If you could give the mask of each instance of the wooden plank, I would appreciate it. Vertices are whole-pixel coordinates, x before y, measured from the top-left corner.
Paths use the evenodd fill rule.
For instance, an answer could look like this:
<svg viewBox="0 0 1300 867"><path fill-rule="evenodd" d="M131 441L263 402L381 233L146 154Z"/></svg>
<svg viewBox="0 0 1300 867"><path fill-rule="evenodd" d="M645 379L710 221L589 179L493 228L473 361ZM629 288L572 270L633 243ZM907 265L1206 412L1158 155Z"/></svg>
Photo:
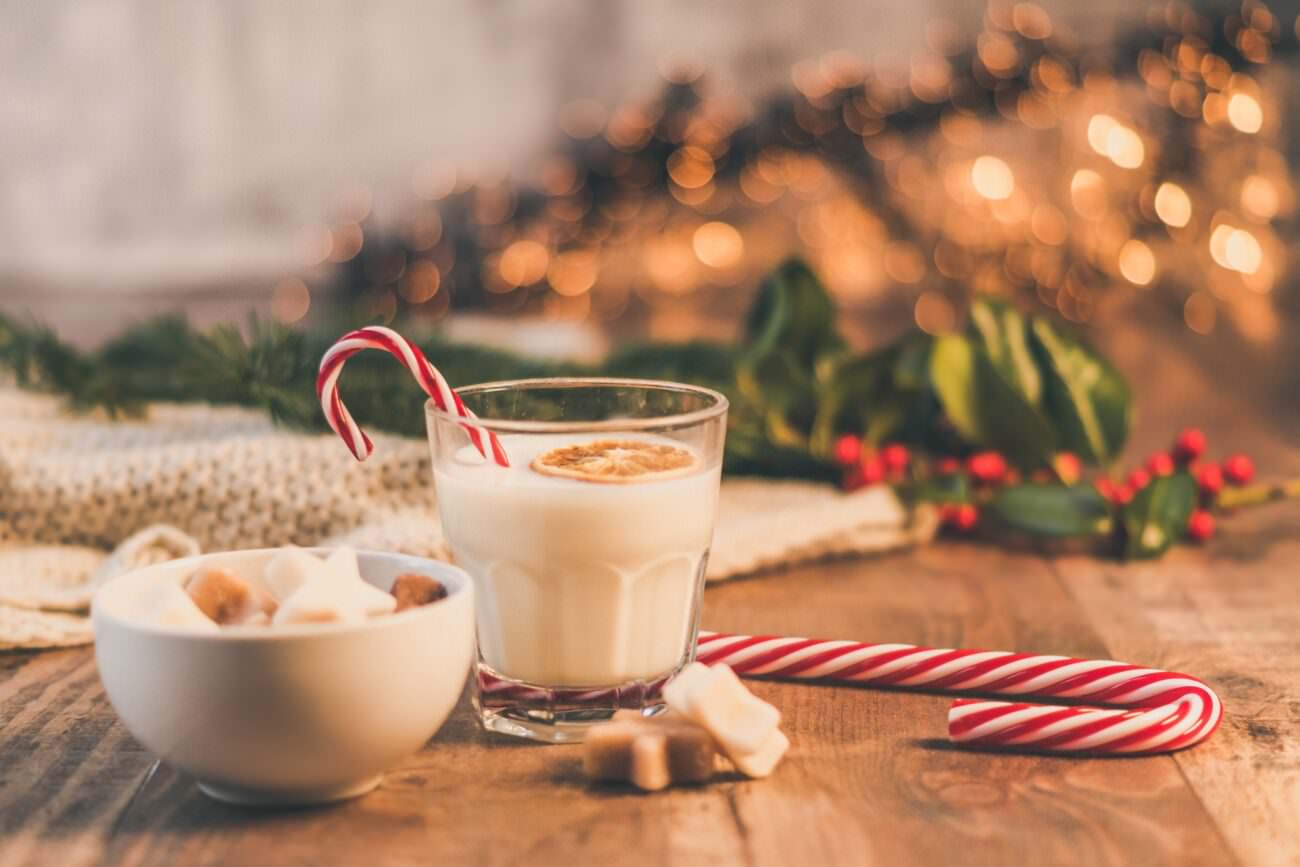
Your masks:
<svg viewBox="0 0 1300 867"><path fill-rule="evenodd" d="M1239 859L1246 864L1300 864L1300 589L1295 570L1300 558L1300 503L1291 501L1221 516L1218 536L1202 549L1179 547L1160 561L1125 565L1080 557L1062 558L1054 567L1092 625L1115 655L1127 661L1181 670L1207 679L1224 699L1225 717L1220 731L1208 743L1177 755L1176 761ZM1134 437L1130 464L1165 444L1180 427L1193 423L1208 432L1211 457L1241 450L1253 456L1261 478L1290 478L1300 475L1300 430L1296 429L1295 407L1254 383L1280 378L1179 328L1160 327L1158 319L1139 330L1131 324L1111 332L1110 350L1124 369L1142 374L1129 377L1145 421Z"/></svg>
<svg viewBox="0 0 1300 867"><path fill-rule="evenodd" d="M1300 857L1300 685L1300 589L1294 571L1300 555L1300 503L1291 502L1220 517L1220 533L1203 549L1180 548L1158 562L1124 565L1076 557L1060 559L1054 568L1113 653L1129 661L1184 670L1205 678L1219 690L1225 704L1225 721L1211 742L1177 755L1177 762L1241 862L1252 864L1300 864ZM1188 362L1207 349L1174 330L1159 339L1163 351L1150 354L1139 340L1116 339L1115 351L1125 368L1144 370L1132 383L1147 420L1130 451L1134 459L1164 444L1179 427L1192 423L1206 430L1214 457L1233 450L1251 453L1264 479L1300 475L1300 460L1291 408L1262 402L1234 386L1255 376L1232 356L1218 353L1215 366ZM1188 398L1193 395L1214 395L1212 400Z"/></svg>
<svg viewBox="0 0 1300 867"><path fill-rule="evenodd" d="M108 850L107 863L137 865L254 863L274 850L277 864L317 864L323 856L381 855L385 864L470 863L723 863L1040 864L1079 863L1222 864L1233 860L1171 759L1086 760L973 753L951 749L944 739L946 698L875 690L759 682L755 689L783 709L794 746L790 758L769 781L728 780L701 788L646 795L589 787L580 779L577 748L528 745L479 732L464 705L426 750L401 765L378 791L360 801L320 810L257 814L212 803L170 771L156 775L132 804ZM956 544L873 561L844 562L725 585L706 594L706 621L711 627L950 645L973 645L1094 655L1106 653L1050 570L1039 559Z"/></svg>
<svg viewBox="0 0 1300 867"><path fill-rule="evenodd" d="M1123 660L1186 671L1210 682L1224 701L1225 717L1219 732L1208 742L1177 755L1178 764L1241 862L1254 865L1292 865L1300 862L1300 656L1300 598L1293 564L1300 562L1300 541L1292 537L1265 547L1256 557L1215 556L1209 560L1199 551L1178 550L1160 564L1123 566L1073 558L1057 563L1060 574L1115 654ZM1300 508L1291 508L1292 527L1300 516Z"/></svg>
<svg viewBox="0 0 1300 867"><path fill-rule="evenodd" d="M44 863L71 867L98 863L114 821L122 812L152 764L152 758L134 742L117 721L100 686L92 654L87 648L39 653L0 653L0 864Z"/></svg>

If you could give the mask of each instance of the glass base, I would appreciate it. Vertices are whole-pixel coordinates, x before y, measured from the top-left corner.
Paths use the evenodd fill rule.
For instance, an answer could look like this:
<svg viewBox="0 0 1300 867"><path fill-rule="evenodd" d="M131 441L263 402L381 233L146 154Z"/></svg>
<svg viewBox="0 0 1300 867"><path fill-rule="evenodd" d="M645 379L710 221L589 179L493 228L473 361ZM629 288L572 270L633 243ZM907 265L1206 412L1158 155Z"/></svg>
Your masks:
<svg viewBox="0 0 1300 867"><path fill-rule="evenodd" d="M590 727L607 721L619 710L634 709L649 717L663 711L662 688L676 670L650 680L636 680L609 687L559 688L534 685L504 677L483 664L478 664L473 695L473 704L482 726L488 731L550 743L580 743Z"/></svg>

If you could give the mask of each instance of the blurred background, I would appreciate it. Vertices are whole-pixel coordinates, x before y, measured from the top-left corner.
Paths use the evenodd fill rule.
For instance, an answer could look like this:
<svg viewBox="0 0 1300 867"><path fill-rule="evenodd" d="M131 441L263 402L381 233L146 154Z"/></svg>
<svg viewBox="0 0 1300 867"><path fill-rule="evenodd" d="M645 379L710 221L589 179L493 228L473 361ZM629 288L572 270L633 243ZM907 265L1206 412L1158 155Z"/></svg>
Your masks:
<svg viewBox="0 0 1300 867"><path fill-rule="evenodd" d="M0 312L36 317L76 344L95 345L145 317L179 310L198 326L259 314L290 325L394 320L436 323L458 337L588 358L627 338L727 339L735 334L761 275L791 253L808 259L840 303L855 341L871 343L912 324L934 333L959 326L971 294L985 291L1056 313L1089 332L1152 327L1210 361L1226 353L1258 363L1258 385L1275 396L1293 387L1296 298L1297 3L1149 4L1116 0L1015 2L655 2L195 2L7 3L0 14Z"/></svg>

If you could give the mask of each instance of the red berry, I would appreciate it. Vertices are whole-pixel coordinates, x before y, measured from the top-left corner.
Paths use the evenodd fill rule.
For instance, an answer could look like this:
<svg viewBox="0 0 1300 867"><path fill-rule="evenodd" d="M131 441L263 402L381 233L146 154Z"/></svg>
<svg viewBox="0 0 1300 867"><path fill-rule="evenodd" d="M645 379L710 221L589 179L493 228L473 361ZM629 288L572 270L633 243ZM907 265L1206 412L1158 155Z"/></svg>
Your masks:
<svg viewBox="0 0 1300 867"><path fill-rule="evenodd" d="M1126 505L1132 501L1136 493L1133 487L1129 484L1126 484L1116 487L1113 500L1117 505Z"/></svg>
<svg viewBox="0 0 1300 867"><path fill-rule="evenodd" d="M862 457L860 468L864 484L871 485L880 483L885 477L885 468L884 463L879 454L873 453Z"/></svg>
<svg viewBox="0 0 1300 867"><path fill-rule="evenodd" d="M1175 458L1181 463L1187 464L1198 459L1204 453L1206 446L1206 435L1198 428L1190 427L1183 430L1176 438L1173 450Z"/></svg>
<svg viewBox="0 0 1300 867"><path fill-rule="evenodd" d="M1098 476L1093 480L1093 484L1098 493L1105 499L1109 501L1114 501L1117 493L1117 488L1114 482L1106 476Z"/></svg>
<svg viewBox="0 0 1300 867"><path fill-rule="evenodd" d="M973 504L966 503L958 506L954 514L952 525L960 532L968 532L974 529L978 522L979 516L977 508Z"/></svg>
<svg viewBox="0 0 1300 867"><path fill-rule="evenodd" d="M845 467L852 467L858 463L861 451L861 440L857 436L850 434L844 434L835 441L833 452L833 457L836 463Z"/></svg>
<svg viewBox="0 0 1300 867"><path fill-rule="evenodd" d="M956 457L943 457L938 459L935 465L935 470L938 475L952 475L958 473L961 468L961 463Z"/></svg>
<svg viewBox="0 0 1300 867"><path fill-rule="evenodd" d="M1147 486L1151 480L1150 474L1147 470L1139 468L1131 471L1126 481L1127 486L1135 492Z"/></svg>
<svg viewBox="0 0 1300 867"><path fill-rule="evenodd" d="M1053 460L1053 465L1056 472L1061 481L1068 485L1072 485L1078 482L1082 473L1082 464L1078 456L1071 452L1058 452Z"/></svg>
<svg viewBox="0 0 1300 867"><path fill-rule="evenodd" d="M1007 472L1007 463L1001 454L995 451L983 451L970 456L967 461L967 468L971 476L978 482L988 484L994 484L1002 482Z"/></svg>
<svg viewBox="0 0 1300 867"><path fill-rule="evenodd" d="M859 489L865 486L865 481L860 467L847 468L842 477L841 486L843 490L851 492Z"/></svg>
<svg viewBox="0 0 1300 867"><path fill-rule="evenodd" d="M1197 485L1201 493L1206 496L1214 496L1220 492L1224 484L1224 475L1219 465L1214 463L1206 463L1199 468L1196 474Z"/></svg>
<svg viewBox="0 0 1300 867"><path fill-rule="evenodd" d="M1166 452L1157 452L1149 457L1147 462L1146 467L1150 474L1155 477L1159 477L1171 475L1175 469L1175 463L1173 458Z"/></svg>
<svg viewBox="0 0 1300 867"><path fill-rule="evenodd" d="M1207 541L1213 535L1215 527L1215 520L1213 514L1203 509L1198 509L1193 511L1189 518L1187 530L1188 537L1194 541L1199 542Z"/></svg>
<svg viewBox="0 0 1300 867"><path fill-rule="evenodd" d="M1229 483L1239 486L1249 483L1254 476L1255 470L1252 459L1242 454L1235 454L1224 459L1222 466L1223 475Z"/></svg>
<svg viewBox="0 0 1300 867"><path fill-rule="evenodd" d="M883 446L880 452L881 457L887 470L901 472L908 467L910 460L909 450L903 445L895 443Z"/></svg>

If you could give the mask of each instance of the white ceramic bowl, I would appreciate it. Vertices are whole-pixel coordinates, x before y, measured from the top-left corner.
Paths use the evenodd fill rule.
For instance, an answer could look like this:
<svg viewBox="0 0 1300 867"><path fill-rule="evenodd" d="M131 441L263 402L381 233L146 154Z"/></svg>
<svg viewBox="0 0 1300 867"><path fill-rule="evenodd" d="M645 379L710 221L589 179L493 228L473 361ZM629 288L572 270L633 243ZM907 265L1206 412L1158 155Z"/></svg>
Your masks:
<svg viewBox="0 0 1300 867"><path fill-rule="evenodd" d="M403 571L429 574L448 587L447 599L356 625L303 625L225 629L219 634L196 634L132 621L132 599L152 582L182 582L200 566L219 566L248 577L259 576L274 550L251 550L204 555L160 564L123 575L99 589L91 605L99 672L110 700L130 732L161 759L196 778L204 792L221 800L254 805L315 804L359 795L377 786L383 771L421 747L443 724L461 693L472 658L474 642L473 586L468 574L449 564L398 554L359 552L360 569L367 582L386 590Z"/></svg>

